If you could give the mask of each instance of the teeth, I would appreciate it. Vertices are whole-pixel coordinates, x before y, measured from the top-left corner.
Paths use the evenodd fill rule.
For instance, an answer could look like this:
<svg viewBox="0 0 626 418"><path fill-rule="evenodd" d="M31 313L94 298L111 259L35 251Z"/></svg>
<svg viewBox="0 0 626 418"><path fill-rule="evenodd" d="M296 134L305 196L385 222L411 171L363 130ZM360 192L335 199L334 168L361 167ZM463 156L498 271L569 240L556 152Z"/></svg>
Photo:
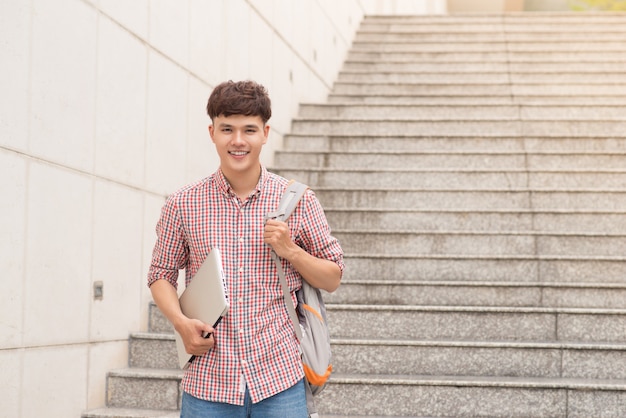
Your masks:
<svg viewBox="0 0 626 418"><path fill-rule="evenodd" d="M242 156L247 154L249 152L243 151L231 151L230 153L231 155Z"/></svg>

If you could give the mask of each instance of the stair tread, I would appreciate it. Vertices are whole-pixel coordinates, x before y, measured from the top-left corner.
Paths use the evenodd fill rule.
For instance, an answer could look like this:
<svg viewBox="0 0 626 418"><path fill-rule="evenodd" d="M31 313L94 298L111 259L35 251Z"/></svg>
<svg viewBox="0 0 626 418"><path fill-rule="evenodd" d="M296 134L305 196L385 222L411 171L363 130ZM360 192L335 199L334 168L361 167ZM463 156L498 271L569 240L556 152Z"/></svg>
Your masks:
<svg viewBox="0 0 626 418"><path fill-rule="evenodd" d="M472 213L479 214L556 214L560 215L573 214L626 214L626 211L621 209L599 209L553 208L539 208L535 209L515 208L486 208L466 209L444 208L439 209L419 208L392 208L386 209L373 207L371 208L362 206L353 208L337 207L329 206L325 208L325 212L339 212L358 213L362 212L367 213L371 212L396 213L439 213L462 214Z"/></svg>
<svg viewBox="0 0 626 418"><path fill-rule="evenodd" d="M509 288L528 287L553 288L598 289L626 289L626 283L612 282L544 282L531 281L523 282L485 281L437 281L419 280L373 279L369 280L365 279L347 278L342 280L342 284L369 285L409 286L414 287L434 286L441 287L505 287Z"/></svg>
<svg viewBox="0 0 626 418"><path fill-rule="evenodd" d="M455 305L451 306L441 305L392 305L370 304L351 304L343 303L337 304L329 303L325 305L328 310L358 311L362 310L377 311L395 311L400 312L417 311L437 312L498 313L539 313L554 314L558 313L569 314L585 314L608 315L626 315L626 309L612 308L583 308L561 307L525 307L503 306L469 306Z"/></svg>
<svg viewBox="0 0 626 418"><path fill-rule="evenodd" d="M87 411L82 414L82 418L180 418L180 411L162 410L135 409L129 408L100 408Z"/></svg>
<svg viewBox="0 0 626 418"><path fill-rule="evenodd" d="M588 350L626 350L626 343L570 341L483 341L453 340L416 340L374 339L331 337L332 344L339 345L371 345L378 346L382 345L399 346L435 346L458 347L487 347L518 348L567 349ZM174 340L173 334L161 333L137 332L131 334L131 338L142 339L147 339ZM146 375L142 370L155 370L153 369L143 369L131 368L129 369L121 369L117 371L116 375L123 375L125 370L140 370L136 375ZM167 370L166 374L176 376L179 374L169 369L157 369L160 370ZM164 373L157 372L159 375Z"/></svg>
<svg viewBox="0 0 626 418"><path fill-rule="evenodd" d="M120 377L141 378L160 379L177 380L182 378L184 373L181 369L161 369L139 368L123 368L109 371L109 377Z"/></svg>
<svg viewBox="0 0 626 418"><path fill-rule="evenodd" d="M626 351L626 343L599 342L549 341L542 342L512 341L477 341L455 340L419 340L369 339L347 338L332 338L332 344L339 345L391 346L412 347L452 347L475 348L514 348L537 349L559 349L582 350L597 350Z"/></svg>
<svg viewBox="0 0 626 418"><path fill-rule="evenodd" d="M333 232L344 234L359 234L380 235L384 234L405 235L417 234L420 235L463 235L476 236L480 235L489 236L509 235L518 236L546 236L569 237L620 237L626 235L626 232L617 231L613 232L575 231L576 232L548 230L550 231L532 230L440 230L418 229L370 229L366 230L362 229L351 229L335 228Z"/></svg>
<svg viewBox="0 0 626 418"><path fill-rule="evenodd" d="M134 332L130 334L131 338L145 339L152 340L168 340L175 341L175 337L173 331L169 333L163 332Z"/></svg>
<svg viewBox="0 0 626 418"><path fill-rule="evenodd" d="M524 388L591 390L607 390L626 391L626 380L612 379L552 378L520 377L496 376L440 376L418 375L382 375L360 374L356 375L342 374L333 374L331 382L339 384L412 385L447 386L470 386Z"/></svg>
<svg viewBox="0 0 626 418"><path fill-rule="evenodd" d="M344 258L348 259L353 258L390 259L403 259L407 260L412 259L418 259L423 260L427 259L436 260L495 260L542 261L548 261L552 260L557 261L626 261L626 255L607 256L569 255L531 254L458 254L449 253L445 254L421 253L409 253L405 254L391 253L387 254L377 253L360 253L354 252L352 253L345 253Z"/></svg>
<svg viewBox="0 0 626 418"><path fill-rule="evenodd" d="M586 192L595 193L622 193L626 192L626 188L573 188L569 187L559 188L551 188L543 187L529 188L525 187L495 188L474 189L464 188L451 188L447 189L439 188L434 188L430 189L417 187L412 187L385 188L373 186L368 188L363 186L354 185L356 186L315 186L312 188L316 191L353 191L376 192L380 191L403 192L442 192L446 193L453 192L480 193L486 192L501 193L557 193L561 192L566 193L582 193Z"/></svg>
<svg viewBox="0 0 626 418"><path fill-rule="evenodd" d="M620 174L626 174L626 168L622 169L615 169L598 168L594 169L588 168L577 169L569 168L565 169L531 168L522 167L518 168L498 169L460 168L412 168L408 167L390 168L369 168L365 167L357 168L331 167L313 167L283 166L277 170L284 171L293 171L323 173L361 173L365 172L370 173L396 173L401 176L404 173L426 174L430 173L437 174L472 174L476 173L483 174L528 174L551 173L576 174L580 173L585 174L599 174L603 173Z"/></svg>

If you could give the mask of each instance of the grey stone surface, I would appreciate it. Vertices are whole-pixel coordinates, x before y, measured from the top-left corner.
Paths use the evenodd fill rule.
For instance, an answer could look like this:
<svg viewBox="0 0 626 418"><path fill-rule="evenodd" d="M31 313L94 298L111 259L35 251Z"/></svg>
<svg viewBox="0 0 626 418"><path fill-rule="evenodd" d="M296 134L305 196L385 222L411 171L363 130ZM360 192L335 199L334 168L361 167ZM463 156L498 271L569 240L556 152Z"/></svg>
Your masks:
<svg viewBox="0 0 626 418"><path fill-rule="evenodd" d="M527 256L465 256L407 255L367 253L363 254L347 254L346 263L350 268L345 271L344 277L351 279L379 280L383 279L442 281L456 280L463 281L492 281L529 282L537 281L574 283L572 282L626 283L626 264L623 257L608 258L604 257L590 258L578 257L546 258Z"/></svg>
<svg viewBox="0 0 626 418"><path fill-rule="evenodd" d="M82 414L82 418L180 418L180 411L169 411L165 410L143 409L116 408L102 408L89 411Z"/></svg>
<svg viewBox="0 0 626 418"><path fill-rule="evenodd" d="M393 416L470 417L482 416L497 417L528 417L530 410L533 417L566 417L567 395L566 390L550 389L492 387L415 384L407 379L399 379L384 385L382 381L344 383L321 393L319 401L319 407L322 413L374 415L375 416Z"/></svg>
<svg viewBox="0 0 626 418"><path fill-rule="evenodd" d="M598 234L609 233L626 229L626 211L578 211L556 210L542 212L526 210L496 210L498 211L453 209L445 210L413 210L353 208L326 208L325 212L330 225L335 230L358 229L365 230L386 230L463 231L487 231L497 232L517 230L522 231L534 230L546 232L555 232L586 233L593 231Z"/></svg>
<svg viewBox="0 0 626 418"><path fill-rule="evenodd" d="M135 334L130 336L129 351L130 349L129 363L130 367L141 368L172 369L179 368L176 348L174 338L172 334L161 334L149 333L147 334Z"/></svg>
<svg viewBox="0 0 626 418"><path fill-rule="evenodd" d="M157 333L169 333L173 334L174 330L171 324L154 303L151 303L149 307L149 331Z"/></svg>
<svg viewBox="0 0 626 418"><path fill-rule="evenodd" d="M528 282L524 283L514 282L442 282L383 280L356 280L344 279L339 289L332 294L324 293L325 303L406 305L469 306L516 306L594 308L605 308L626 309L626 284L588 283L554 283Z"/></svg>
<svg viewBox="0 0 626 418"><path fill-rule="evenodd" d="M565 208L572 210L602 211L613 210L620 213L626 206L626 190L567 190L554 188L537 190L520 189L496 190L430 190L403 188L399 187L383 189L379 188L366 189L360 188L345 188L339 189L316 187L315 192L323 203L341 208L404 209L414 209L433 210L437 208L445 210L462 208L469 211L474 210L483 210L487 208L497 208L505 210L533 208L540 211L551 210L561 210Z"/></svg>
<svg viewBox="0 0 626 418"><path fill-rule="evenodd" d="M520 233L483 233L439 232L423 231L365 232L337 231L333 234L343 243L344 251L349 254L360 254L364 253L406 255L412 254L449 255L529 255L534 253L536 236Z"/></svg>
<svg viewBox="0 0 626 418"><path fill-rule="evenodd" d="M557 327L557 313L535 309L527 309L474 307L457 308L453 307L381 306L339 305L327 305L328 322L332 335L342 338L360 338L366 333L382 339L400 339L404 340L419 339L479 340L494 341L508 340L513 341L544 341L556 339L555 331Z"/></svg>
<svg viewBox="0 0 626 418"><path fill-rule="evenodd" d="M626 392L622 391L570 391L568 398L568 418L583 418L592 417L621 418L626 416Z"/></svg>
<svg viewBox="0 0 626 418"><path fill-rule="evenodd" d="M531 173L572 172L579 172L584 174L598 172L623 172L626 153L601 153L560 151L535 153L531 154L527 151L511 149L498 152L482 152L446 151L432 152L424 151L409 152L405 150L383 152L379 151L340 152L282 151L275 154L275 164L282 170L289 169L326 170L330 169L341 170L360 170L367 171L375 168L382 171L389 169L399 169L421 171L434 170L458 170L462 166L464 170L501 171L512 171L523 170Z"/></svg>
<svg viewBox="0 0 626 418"><path fill-rule="evenodd" d="M327 309L329 325L332 335L343 338L360 338L363 334L363 330L375 330L377 336L384 339L433 339L506 341L547 341L626 342L626 310L603 310L568 308L471 307L367 305L328 305Z"/></svg>
<svg viewBox="0 0 626 418"><path fill-rule="evenodd" d="M384 119L375 120L367 119L357 120L344 119L330 120L326 119L318 120L311 120L299 119L292 121L292 132L300 134L313 134L322 130L331 135L358 134L385 135L400 135L410 132L426 135L479 135L485 132L489 132L493 135L504 136L522 135L524 131L519 121L499 120L463 120L445 121L393 120L389 121ZM548 121L541 124L535 122L538 126L533 133L530 129L526 130L529 135L543 135L542 130L548 126ZM489 95L495 93L489 92L483 93ZM399 95L390 93L395 97ZM505 91L504 95L509 96ZM563 122L553 122L557 124Z"/></svg>
<svg viewBox="0 0 626 418"><path fill-rule="evenodd" d="M182 375L182 371L178 370L169 371L165 370L132 369L109 372L107 387L107 406L117 408L149 409L162 410L176 410L180 408L180 399L182 395L180 388L180 382Z"/></svg>

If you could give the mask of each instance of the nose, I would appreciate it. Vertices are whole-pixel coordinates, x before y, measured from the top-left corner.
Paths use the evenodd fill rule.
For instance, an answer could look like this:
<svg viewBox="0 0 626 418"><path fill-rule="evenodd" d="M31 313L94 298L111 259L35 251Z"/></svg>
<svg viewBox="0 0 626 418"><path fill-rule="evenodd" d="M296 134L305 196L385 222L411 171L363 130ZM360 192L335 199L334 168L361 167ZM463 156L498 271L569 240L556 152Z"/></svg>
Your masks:
<svg viewBox="0 0 626 418"><path fill-rule="evenodd" d="M233 135L232 138L232 143L236 145L244 143L243 135L242 131L238 130L235 130Z"/></svg>

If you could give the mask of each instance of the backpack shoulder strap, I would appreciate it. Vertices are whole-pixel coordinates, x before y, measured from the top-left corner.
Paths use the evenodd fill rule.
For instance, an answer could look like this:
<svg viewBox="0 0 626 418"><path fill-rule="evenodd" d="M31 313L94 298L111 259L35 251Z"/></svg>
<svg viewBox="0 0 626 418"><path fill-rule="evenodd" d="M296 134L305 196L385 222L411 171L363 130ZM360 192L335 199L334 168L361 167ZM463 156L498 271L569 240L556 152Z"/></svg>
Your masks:
<svg viewBox="0 0 626 418"><path fill-rule="evenodd" d="M298 204L308 187L302 183L291 180L282 197L277 210L266 215L265 219L276 219L280 221L285 222L289 217ZM274 250L270 250L270 254L276 266L283 293L284 298L291 320L292 320L297 339L301 341L303 337L302 331L294 305L292 302L290 293L282 266L282 262Z"/></svg>
<svg viewBox="0 0 626 418"><path fill-rule="evenodd" d="M274 219L285 222L298 205L300 200L308 188L305 184L291 180L282 197L277 210L266 215L266 219Z"/></svg>

